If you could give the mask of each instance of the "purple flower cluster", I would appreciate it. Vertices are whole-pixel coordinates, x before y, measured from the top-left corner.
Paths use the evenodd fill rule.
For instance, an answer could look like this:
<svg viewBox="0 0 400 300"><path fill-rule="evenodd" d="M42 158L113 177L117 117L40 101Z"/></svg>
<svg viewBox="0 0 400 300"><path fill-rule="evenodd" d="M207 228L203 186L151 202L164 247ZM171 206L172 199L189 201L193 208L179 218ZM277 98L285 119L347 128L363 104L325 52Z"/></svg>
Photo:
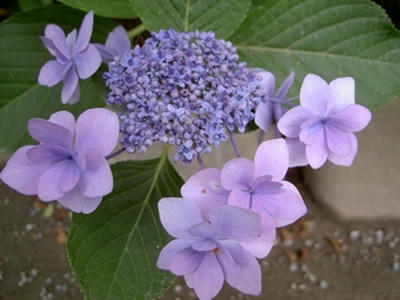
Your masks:
<svg viewBox="0 0 400 300"><path fill-rule="evenodd" d="M306 207L300 194L294 185L283 180L289 165L288 150L284 139L276 139L262 143L256 153L254 162L248 159L238 158L228 161L221 170L213 168L202 170L191 177L181 188L182 198L164 198L159 203L160 220L169 234L176 238L161 251L157 264L159 268L166 269L177 275L183 275L188 286L193 288L200 299L211 299L217 295L225 280L233 287L245 293L258 295L261 291L261 273L256 258L266 258L274 243L276 229L294 222L306 213Z"/></svg>
<svg viewBox="0 0 400 300"><path fill-rule="evenodd" d="M226 129L230 131L237 129L243 133L246 126L254 117L254 111L261 98L262 92L258 85L255 73L246 68L246 63L239 63L236 49L230 42L216 39L212 32L177 32L172 29L166 31L162 30L148 38L142 47L137 46L129 52L121 56L117 56L109 64L109 71L105 73L106 83L111 89L107 103L123 106L120 115L121 122L122 143L128 152L144 151L155 141L177 145L179 150L174 159L190 162L201 152L211 152L211 145L216 146L227 139Z"/></svg>

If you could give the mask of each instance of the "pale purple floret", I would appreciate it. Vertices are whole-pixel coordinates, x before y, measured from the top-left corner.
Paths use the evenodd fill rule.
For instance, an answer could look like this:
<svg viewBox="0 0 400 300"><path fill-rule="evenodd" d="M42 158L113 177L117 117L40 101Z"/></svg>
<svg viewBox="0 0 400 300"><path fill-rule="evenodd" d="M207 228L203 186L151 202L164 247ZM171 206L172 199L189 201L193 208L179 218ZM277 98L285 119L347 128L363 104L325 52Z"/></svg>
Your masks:
<svg viewBox="0 0 400 300"><path fill-rule="evenodd" d="M356 137L353 133L364 129L372 118L369 109L355 103L355 86L354 79L350 77L337 78L328 84L325 80L315 74L308 74L303 81L300 92L300 105L288 111L278 123L278 128L287 138L290 155L290 166L298 166L310 164L312 168L320 168L328 159L335 164L345 166L350 166L354 160L358 147Z"/></svg>
<svg viewBox="0 0 400 300"><path fill-rule="evenodd" d="M138 46L121 56L117 56L109 64L109 71L104 74L107 86L111 89L107 103L122 106L120 115L122 136L121 142L128 152L144 152L154 142L169 143L177 146L178 150L174 159L190 162L200 153L209 153L212 148L227 139L227 130L244 132L247 125L253 119L256 106L261 100L261 93L255 73L249 70L244 62L240 62L235 47L228 41L218 40L212 32L178 32L171 29L152 33L151 37L147 39L142 47Z"/></svg>
<svg viewBox="0 0 400 300"><path fill-rule="evenodd" d="M229 206L222 206L212 209L209 213L209 222L204 221L198 208L192 201L180 198L162 198L158 205L161 222L168 233L176 239L167 244L162 250L157 261L157 266L162 269L169 270L175 275L184 276L187 285L192 288L201 300L208 300L214 298L221 289L225 280L233 287L244 293L258 295L261 291L261 270L256 258L243 248L239 242L250 242L256 240L261 232L261 223L258 215L248 210Z"/></svg>
<svg viewBox="0 0 400 300"><path fill-rule="evenodd" d="M76 122L73 115L66 111L60 111L52 114L48 120L36 118L30 120L28 126L29 134L41 144L25 146L17 150L15 154L10 158L0 175L1 180L12 188L25 195L37 195L44 202L56 200L62 205L75 212L90 213L96 209L103 196L111 192L113 188L113 180L111 170L105 157L110 154L118 141L119 129L119 122L117 114L102 108L96 108L88 110L81 114Z"/></svg>
<svg viewBox="0 0 400 300"><path fill-rule="evenodd" d="M209 221L209 212L213 209L228 204L228 200L230 192L222 187L221 180L221 170L214 168L208 168L198 172L189 178L181 188L181 193L183 198L193 201L197 205L200 210L202 217L205 221ZM257 240L250 242L241 242L241 245L253 255L258 258L265 258L272 248L274 244L276 231L274 227L264 228L264 229L261 235Z"/></svg>
<svg viewBox="0 0 400 300"><path fill-rule="evenodd" d="M128 35L125 29L121 26L117 26L112 32L110 32L104 45L97 43L93 43L99 51L104 62L107 62L117 56L121 57L127 52L131 49L131 43Z"/></svg>
<svg viewBox="0 0 400 300"><path fill-rule="evenodd" d="M288 150L284 139L281 138L263 142L256 151L254 162L245 158L236 158L229 161L223 166L221 174L221 182L224 189L231 191L227 204L249 209L258 213L261 217L264 228L279 227L285 226L294 222L306 213L306 207L302 198L296 187L283 179L287 172L289 164Z"/></svg>
<svg viewBox="0 0 400 300"><path fill-rule="evenodd" d="M101 57L99 52L95 46L89 43L92 34L93 24L93 12L91 11L85 15L78 33L76 29L72 31L66 36L61 28L54 24L47 25L45 29L45 35L41 37L44 44L50 53L55 56L55 60L51 60L41 67L38 79L39 84L51 87L63 80L63 85L61 99L62 103L67 103L71 104L75 103L79 100L80 92L78 78L85 79L93 75L99 67L101 63Z"/></svg>
<svg viewBox="0 0 400 300"><path fill-rule="evenodd" d="M263 101L257 106L255 118L255 122L257 126L265 132L268 132L271 124L276 124L286 111L285 105L291 104L290 100L286 99L287 94L289 90L293 84L295 76L295 72L291 72L289 76L285 80L280 87L276 93L275 90L275 77L272 73L265 71L261 69L255 69L258 70L257 75L260 79L260 85L263 91Z"/></svg>

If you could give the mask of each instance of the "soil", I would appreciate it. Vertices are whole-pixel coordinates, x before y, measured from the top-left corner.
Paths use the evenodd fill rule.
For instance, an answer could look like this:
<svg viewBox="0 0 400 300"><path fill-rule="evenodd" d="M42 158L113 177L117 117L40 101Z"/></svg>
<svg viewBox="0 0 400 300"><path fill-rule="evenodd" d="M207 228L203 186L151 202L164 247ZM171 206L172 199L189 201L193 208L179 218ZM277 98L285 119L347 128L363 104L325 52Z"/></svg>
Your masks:
<svg viewBox="0 0 400 300"><path fill-rule="evenodd" d="M400 299L400 222L343 222L312 199L300 185L309 209L307 216L288 228L280 230L277 243L268 257L260 262L263 272L263 291L261 296L255 297L244 295L226 285L217 298L222 300L249 299ZM56 205L44 205L33 197L24 197L11 190L3 184L0 184L0 208L1 212L0 225L0 299L14 300L35 299L83 299L78 286L74 283L66 256L65 243L70 220L68 212ZM178 300L195 299L194 293L186 287L183 281L178 279L162 299L169 300Z"/></svg>

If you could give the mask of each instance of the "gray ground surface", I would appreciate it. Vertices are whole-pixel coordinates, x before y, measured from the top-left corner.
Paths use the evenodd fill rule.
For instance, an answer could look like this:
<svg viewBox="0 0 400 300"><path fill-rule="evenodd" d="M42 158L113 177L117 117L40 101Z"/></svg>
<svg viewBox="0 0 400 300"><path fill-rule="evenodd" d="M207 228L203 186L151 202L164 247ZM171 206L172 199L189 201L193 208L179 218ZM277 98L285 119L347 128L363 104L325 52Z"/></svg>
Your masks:
<svg viewBox="0 0 400 300"><path fill-rule="evenodd" d="M361 299L400 299L400 222L390 222L346 223L342 222L306 195L309 212L306 218L289 228L280 232L280 238L272 252L261 264L263 271L263 294L258 297L249 297L239 293L226 286L217 299ZM56 207L50 217L44 217L45 207L40 205L34 198L20 196L0 183L0 299L20 300L31 299L83 299L78 287L73 281L66 257L64 232L68 230L69 217L67 212ZM179 280L162 299L174 300L194 299L194 294Z"/></svg>

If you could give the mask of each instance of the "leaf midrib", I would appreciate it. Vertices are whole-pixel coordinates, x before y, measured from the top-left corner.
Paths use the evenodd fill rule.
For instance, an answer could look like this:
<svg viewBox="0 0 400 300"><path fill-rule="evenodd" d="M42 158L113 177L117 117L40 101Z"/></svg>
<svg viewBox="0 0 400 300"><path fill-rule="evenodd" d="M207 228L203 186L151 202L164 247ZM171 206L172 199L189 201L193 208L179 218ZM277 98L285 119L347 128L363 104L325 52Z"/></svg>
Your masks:
<svg viewBox="0 0 400 300"><path fill-rule="evenodd" d="M377 59L373 59L364 57L352 56L340 54L331 53L327 52L322 52L303 50L294 49L286 48L271 47L263 46L252 46L236 45L237 49L245 51L247 50L260 51L266 51L277 52L282 53L283 52L290 55L298 54L309 55L322 56L326 56L336 58L341 58L348 59L357 60L376 63L382 64L395 65L399 63L395 62L387 61Z"/></svg>
<svg viewBox="0 0 400 300"><path fill-rule="evenodd" d="M153 179L150 187L142 204L143 204L136 220L132 227L131 231L130 231L124 248L122 252L116 268L113 275L112 280L110 284L106 295L106 299L110 299L110 292L111 288L114 284L115 279L123 258L128 249L128 246L133 235L137 228L145 209L148 204L151 195L157 183L163 166L165 162L168 155L168 148L165 148L163 152L157 165Z"/></svg>

